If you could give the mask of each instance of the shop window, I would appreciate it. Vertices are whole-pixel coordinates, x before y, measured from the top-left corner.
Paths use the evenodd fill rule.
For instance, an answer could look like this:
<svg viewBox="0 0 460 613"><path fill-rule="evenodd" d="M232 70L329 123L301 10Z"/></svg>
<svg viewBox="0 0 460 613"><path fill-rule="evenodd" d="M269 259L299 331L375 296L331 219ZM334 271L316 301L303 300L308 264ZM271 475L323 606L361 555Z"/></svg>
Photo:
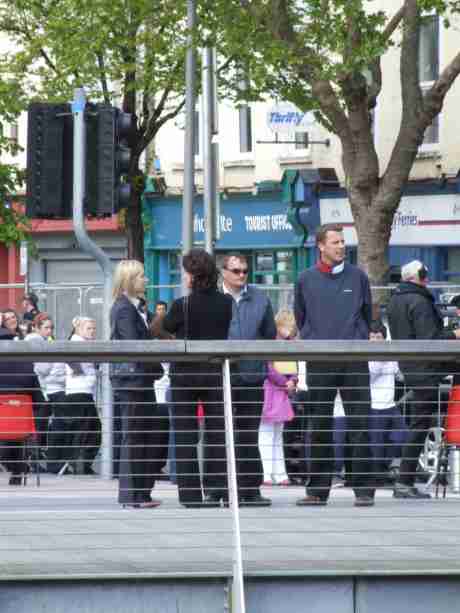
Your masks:
<svg viewBox="0 0 460 613"><path fill-rule="evenodd" d="M170 279L170 284L175 287L181 287L181 255L177 252L170 252L168 257L169 261L168 264Z"/></svg>
<svg viewBox="0 0 460 613"><path fill-rule="evenodd" d="M272 252L255 252L254 282L258 284L269 285L276 285L289 284L294 282L294 253L291 251L276 251Z"/></svg>
<svg viewBox="0 0 460 613"><path fill-rule="evenodd" d="M295 149L307 149L309 145L309 136L308 132L295 132Z"/></svg>

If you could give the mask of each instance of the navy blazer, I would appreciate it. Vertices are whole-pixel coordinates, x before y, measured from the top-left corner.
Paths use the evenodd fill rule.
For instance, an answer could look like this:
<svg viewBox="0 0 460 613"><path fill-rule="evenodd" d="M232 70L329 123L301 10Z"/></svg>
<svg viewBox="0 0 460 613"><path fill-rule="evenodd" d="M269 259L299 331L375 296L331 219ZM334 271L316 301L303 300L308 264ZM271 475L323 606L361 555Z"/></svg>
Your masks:
<svg viewBox="0 0 460 613"><path fill-rule="evenodd" d="M131 301L127 297L123 295L116 300L112 306L110 314L111 334L111 340L151 340L151 334L142 316ZM153 383L154 379L163 375L163 370L160 362L154 363L131 362L119 365L112 363L111 374L115 387L150 387Z"/></svg>

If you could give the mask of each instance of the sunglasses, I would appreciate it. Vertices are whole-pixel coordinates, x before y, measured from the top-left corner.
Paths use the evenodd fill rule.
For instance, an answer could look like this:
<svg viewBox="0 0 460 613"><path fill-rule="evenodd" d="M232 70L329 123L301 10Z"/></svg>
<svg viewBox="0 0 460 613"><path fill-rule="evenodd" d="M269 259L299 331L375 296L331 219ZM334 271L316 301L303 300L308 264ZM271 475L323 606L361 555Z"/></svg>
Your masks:
<svg viewBox="0 0 460 613"><path fill-rule="evenodd" d="M226 269L230 272L236 275L247 275L248 273L248 269L233 268L231 269Z"/></svg>

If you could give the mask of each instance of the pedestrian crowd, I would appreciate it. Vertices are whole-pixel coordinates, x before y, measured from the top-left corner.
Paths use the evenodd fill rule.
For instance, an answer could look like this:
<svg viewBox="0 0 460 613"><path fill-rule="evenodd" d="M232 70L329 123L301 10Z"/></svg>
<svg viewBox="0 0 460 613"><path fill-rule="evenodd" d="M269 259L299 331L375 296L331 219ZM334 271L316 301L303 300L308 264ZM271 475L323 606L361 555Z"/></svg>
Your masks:
<svg viewBox="0 0 460 613"><path fill-rule="evenodd" d="M272 501L260 488L301 484L307 489L297 506L326 506L333 487L343 483L353 490L355 507L374 506L376 488L391 484L395 499L427 499L431 495L416 486L417 463L428 431L439 409L439 387L446 375L457 376L457 363L370 361L269 361L261 359L233 361L230 367L238 501L240 506L269 507ZM293 310L283 308L275 315L267 294L248 283L248 260L242 252L225 255L220 272L213 257L201 249L193 249L181 260L188 294L169 305L160 301L151 314L145 299L146 280L143 264L133 260L122 260L115 269L110 323L112 340L231 340L249 342L259 340L360 341L460 339L460 329L446 328L427 285L429 271L421 261L412 261L401 268L401 281L388 302L386 324L374 313L368 276L359 268L347 262L343 227L328 223L317 230L318 263L301 273L296 281ZM151 495L157 480L167 474L177 484L179 501L186 508L227 506L229 502L222 371L219 363L207 362L124 362L110 364L110 375L114 393L113 446L113 471L119 485L118 502L125 508L154 508L162 503ZM51 363L3 362L0 373L0 392L31 392L37 429L40 469L57 474L75 473L94 474L94 464L101 442L101 422L97 407L97 365L87 362ZM35 295L24 296L22 319L9 308L0 313L0 339L42 343L53 342L53 321L47 313L40 313ZM17 443L0 440L2 465L11 472L10 485L20 485L28 466ZM89 342L96 337L95 321L86 317L75 317L69 339L76 342ZM410 390L410 404L400 390Z"/></svg>

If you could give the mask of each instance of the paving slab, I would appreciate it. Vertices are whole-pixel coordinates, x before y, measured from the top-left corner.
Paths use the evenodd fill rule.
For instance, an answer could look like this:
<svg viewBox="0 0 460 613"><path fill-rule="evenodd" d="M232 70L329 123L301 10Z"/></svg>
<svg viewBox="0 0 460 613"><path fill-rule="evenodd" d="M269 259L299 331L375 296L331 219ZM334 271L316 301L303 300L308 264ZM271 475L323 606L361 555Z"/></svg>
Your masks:
<svg viewBox="0 0 460 613"><path fill-rule="evenodd" d="M0 580L147 577L227 577L232 574L233 556L232 512L228 509L185 509L178 504L176 487L168 482L159 482L154 495L163 500L161 507L149 510L123 509L116 502L117 482L91 477L42 475L40 488L30 479L26 487L9 487L6 474L0 474ZM333 489L328 507L300 508L295 506L296 499L304 495L303 487L271 487L262 492L273 499L271 508L240 508L244 571L247 576L460 574L460 496L449 493L446 499L407 501L393 499L391 490L378 490L375 508L353 508L353 492L344 488Z"/></svg>

